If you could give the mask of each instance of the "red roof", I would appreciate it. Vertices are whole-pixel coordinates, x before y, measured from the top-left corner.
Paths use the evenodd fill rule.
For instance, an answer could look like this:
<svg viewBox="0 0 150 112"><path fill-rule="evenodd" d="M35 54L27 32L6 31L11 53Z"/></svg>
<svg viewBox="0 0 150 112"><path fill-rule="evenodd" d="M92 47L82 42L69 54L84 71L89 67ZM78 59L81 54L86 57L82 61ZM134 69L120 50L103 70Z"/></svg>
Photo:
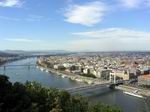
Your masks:
<svg viewBox="0 0 150 112"><path fill-rule="evenodd" d="M150 78L150 75L143 75L144 78Z"/></svg>

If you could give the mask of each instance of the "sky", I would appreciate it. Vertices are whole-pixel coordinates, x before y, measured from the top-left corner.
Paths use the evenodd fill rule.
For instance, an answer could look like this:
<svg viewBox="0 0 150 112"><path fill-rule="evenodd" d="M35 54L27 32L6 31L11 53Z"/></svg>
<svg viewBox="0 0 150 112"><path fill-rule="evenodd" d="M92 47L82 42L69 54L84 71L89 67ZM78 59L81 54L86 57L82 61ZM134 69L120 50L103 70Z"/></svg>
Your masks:
<svg viewBox="0 0 150 112"><path fill-rule="evenodd" d="M144 51L150 51L150 0L0 0L0 50L58 50L81 51Z"/></svg>

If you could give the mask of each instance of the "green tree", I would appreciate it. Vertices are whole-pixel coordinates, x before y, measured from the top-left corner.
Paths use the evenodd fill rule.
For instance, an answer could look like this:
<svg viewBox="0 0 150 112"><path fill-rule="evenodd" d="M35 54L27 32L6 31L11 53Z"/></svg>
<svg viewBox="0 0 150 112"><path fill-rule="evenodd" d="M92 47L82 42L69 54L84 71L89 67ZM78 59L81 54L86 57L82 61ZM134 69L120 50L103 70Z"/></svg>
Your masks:
<svg viewBox="0 0 150 112"><path fill-rule="evenodd" d="M105 105L101 103L97 103L99 104L92 105L90 109L87 111L92 112L121 112L118 108L106 105Z"/></svg>
<svg viewBox="0 0 150 112"><path fill-rule="evenodd" d="M72 96L66 91L53 88L45 88L43 87L39 84L35 82L27 82L24 84L17 82L13 84L7 79L10 79L6 76L4 76L0 75L0 112L119 112L121 111L117 109L119 108L108 106L109 105L100 104L90 105L88 99L79 95Z"/></svg>
<svg viewBox="0 0 150 112"><path fill-rule="evenodd" d="M79 96L81 95L75 95L77 96L73 96L71 100L71 110L72 108L71 112L87 112L88 110L89 104L86 98Z"/></svg>

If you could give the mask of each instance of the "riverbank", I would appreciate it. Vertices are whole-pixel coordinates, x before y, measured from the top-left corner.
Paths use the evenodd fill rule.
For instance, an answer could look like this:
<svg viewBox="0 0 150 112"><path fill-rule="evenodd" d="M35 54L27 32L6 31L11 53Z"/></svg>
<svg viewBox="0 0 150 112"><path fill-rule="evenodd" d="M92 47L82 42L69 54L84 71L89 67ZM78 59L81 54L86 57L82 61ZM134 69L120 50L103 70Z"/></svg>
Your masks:
<svg viewBox="0 0 150 112"><path fill-rule="evenodd" d="M87 77L79 75L64 71L61 71L49 68L41 66L42 65L38 65L38 68L42 70L43 71L49 72L57 75L62 77L63 78L68 78L75 81L90 84L88 85L95 84L102 84L107 82L99 79Z"/></svg>
<svg viewBox="0 0 150 112"><path fill-rule="evenodd" d="M116 90L117 89L124 91L131 92L138 90L138 93L137 94L147 97L150 97L150 90L138 88L124 85L118 85L120 86L116 86Z"/></svg>

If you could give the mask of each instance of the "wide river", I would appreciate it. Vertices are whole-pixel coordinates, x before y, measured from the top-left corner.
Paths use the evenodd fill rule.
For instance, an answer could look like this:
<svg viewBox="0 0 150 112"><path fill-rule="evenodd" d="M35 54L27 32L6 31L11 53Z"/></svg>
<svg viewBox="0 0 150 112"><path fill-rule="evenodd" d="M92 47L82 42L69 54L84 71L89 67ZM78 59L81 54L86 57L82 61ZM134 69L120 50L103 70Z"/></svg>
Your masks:
<svg viewBox="0 0 150 112"><path fill-rule="evenodd" d="M4 74L8 76L9 76L11 82L21 82L23 83L27 81L36 81L40 83L44 86L48 87L67 88L75 87L83 85L82 83L79 83L66 78L63 78L54 74L43 72L45 71L41 71L35 67L31 67L30 69L26 66L9 66L11 67L6 67L5 71L4 68L0 67L0 74ZM129 96L125 94L121 91L117 91L117 90L115 91L111 91L104 94L97 95L90 98L93 101L100 101L107 104L114 105L118 106L119 107L124 111L122 112L147 112L146 109L145 101L142 99L137 98L135 97ZM6 64L4 65L21 65L34 64L36 63L36 58L29 58L31 59L27 59L21 60Z"/></svg>

